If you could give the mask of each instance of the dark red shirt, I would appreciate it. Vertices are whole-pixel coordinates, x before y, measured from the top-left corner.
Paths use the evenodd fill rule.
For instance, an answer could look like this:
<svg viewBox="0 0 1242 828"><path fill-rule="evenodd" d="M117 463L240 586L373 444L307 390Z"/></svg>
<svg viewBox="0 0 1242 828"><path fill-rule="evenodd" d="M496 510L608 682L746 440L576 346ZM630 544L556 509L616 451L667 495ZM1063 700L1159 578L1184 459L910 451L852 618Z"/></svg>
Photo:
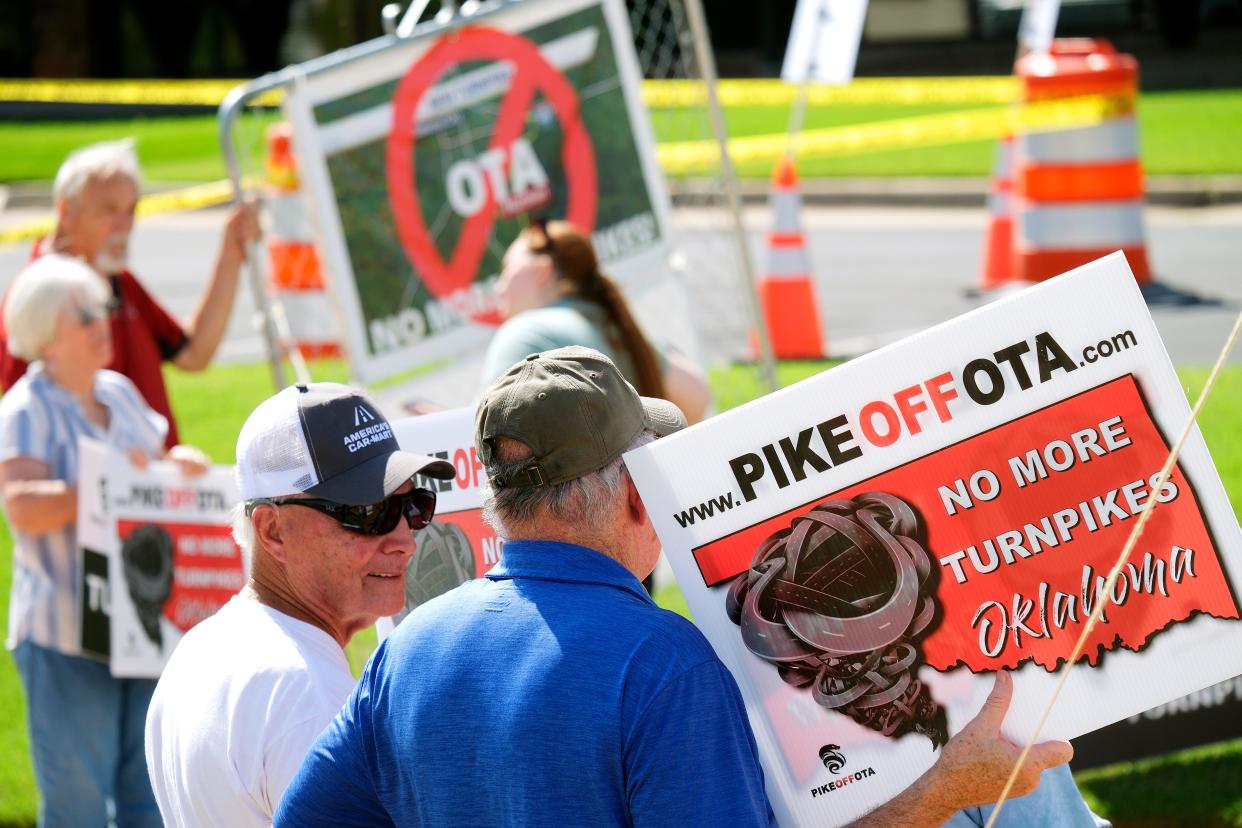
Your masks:
<svg viewBox="0 0 1242 828"><path fill-rule="evenodd" d="M110 318L113 343L113 360L107 367L130 378L151 408L167 418L169 425L166 448L178 444L177 428L171 409L161 368L163 361L173 359L186 345L188 338L178 322L154 300L128 270L112 277L113 307ZM25 372L28 363L8 353L6 332L0 312L0 384L6 392ZM41 254L41 243L36 243L31 259Z"/></svg>

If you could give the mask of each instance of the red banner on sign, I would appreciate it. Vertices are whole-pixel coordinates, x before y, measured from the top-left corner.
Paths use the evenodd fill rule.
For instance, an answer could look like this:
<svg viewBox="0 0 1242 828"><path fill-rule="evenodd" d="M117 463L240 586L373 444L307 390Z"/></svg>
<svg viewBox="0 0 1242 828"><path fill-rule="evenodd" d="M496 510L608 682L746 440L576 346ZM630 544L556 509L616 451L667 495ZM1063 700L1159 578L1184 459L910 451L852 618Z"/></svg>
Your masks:
<svg viewBox="0 0 1242 828"><path fill-rule="evenodd" d="M1153 496L1158 502L1083 656L1094 665L1105 650L1123 647L1138 651L1162 629L1202 612L1220 618L1239 618L1239 611L1191 484L1177 468L1168 484L1155 491L1151 485L1169 450L1148 412L1133 377L1125 376L832 494L819 509L811 503L695 550L694 555L709 586L746 572L756 588L773 589L783 608L760 607L755 624L775 613L792 613L790 627L798 639L817 632L836 647L838 632L879 607L922 631L921 652L928 665L943 671L963 664L976 671L1012 668L1030 659L1052 671L1068 656L1144 503ZM914 510L913 528L886 526L877 543L856 526L881 513L867 497L870 492ZM809 588L799 583L791 565L779 574L760 561L797 556L817 560ZM845 620L816 626L806 619L832 605ZM930 607L918 602L932 595Z"/></svg>
<svg viewBox="0 0 1242 828"><path fill-rule="evenodd" d="M454 525L459 528L468 540L474 556L474 577L479 577L492 567L499 559L503 541L496 536L495 531L482 519L482 509L474 508L451 513L436 514L434 522Z"/></svg>
<svg viewBox="0 0 1242 828"><path fill-rule="evenodd" d="M119 520L117 525L121 546L121 562L131 599L135 602L162 603L162 614L183 633L213 614L244 586L246 578L240 551L233 539L231 527L224 525L196 524Z"/></svg>

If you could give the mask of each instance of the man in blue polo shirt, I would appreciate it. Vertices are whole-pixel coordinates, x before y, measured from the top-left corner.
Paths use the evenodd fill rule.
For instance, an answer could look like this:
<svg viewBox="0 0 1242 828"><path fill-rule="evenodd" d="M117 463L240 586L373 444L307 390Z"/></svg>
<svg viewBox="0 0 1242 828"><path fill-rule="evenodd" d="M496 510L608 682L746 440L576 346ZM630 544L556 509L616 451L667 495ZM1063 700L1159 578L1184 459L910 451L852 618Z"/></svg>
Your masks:
<svg viewBox="0 0 1242 828"><path fill-rule="evenodd" d="M342 711L317 740L274 815L279 826L631 825L640 826L774 826L754 739L736 683L693 624L655 605L639 583L655 566L661 548L645 507L622 465L621 454L685 426L680 410L664 400L639 397L608 358L590 349L574 347L530 355L485 391L476 416L476 444L489 478L484 516L505 540L500 563L485 575L415 609L377 651ZM1010 685L1004 675L981 715L950 741L938 765L910 789L862 820L863 825L938 825L960 808L994 800L1018 750L998 735ZM1015 792L1023 795L1039 784L1041 769L1068 759L1069 744L1055 743L1035 750ZM1046 801L1039 814L1057 819L1063 813ZM1055 825L1088 824L1070 818Z"/></svg>
<svg viewBox="0 0 1242 828"><path fill-rule="evenodd" d="M639 583L655 566L661 546L620 460L622 452L685 426L680 410L666 401L639 397L607 358L586 348L566 348L524 360L488 390L478 408L476 440L491 483L484 514L506 540L500 563L483 577L417 608L380 647L342 712L317 742L275 817L276 825L774 825L755 745L737 686L702 635L688 621L655 605Z"/></svg>

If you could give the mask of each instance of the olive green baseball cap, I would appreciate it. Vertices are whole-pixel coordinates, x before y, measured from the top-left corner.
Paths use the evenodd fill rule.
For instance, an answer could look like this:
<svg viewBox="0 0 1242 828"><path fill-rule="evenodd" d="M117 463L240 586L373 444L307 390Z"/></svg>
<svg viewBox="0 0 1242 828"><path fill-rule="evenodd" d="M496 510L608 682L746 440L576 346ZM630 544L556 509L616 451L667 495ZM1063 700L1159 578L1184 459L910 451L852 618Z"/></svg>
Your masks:
<svg viewBox="0 0 1242 828"><path fill-rule="evenodd" d="M510 368L484 392L477 408L475 442L493 489L512 488L561 484L598 470L615 460L645 428L662 437L686 426L686 419L678 407L669 401L640 396L606 355L586 347L572 346L530 355ZM534 455L525 466L501 479L493 446L500 436L520 441L531 449Z"/></svg>

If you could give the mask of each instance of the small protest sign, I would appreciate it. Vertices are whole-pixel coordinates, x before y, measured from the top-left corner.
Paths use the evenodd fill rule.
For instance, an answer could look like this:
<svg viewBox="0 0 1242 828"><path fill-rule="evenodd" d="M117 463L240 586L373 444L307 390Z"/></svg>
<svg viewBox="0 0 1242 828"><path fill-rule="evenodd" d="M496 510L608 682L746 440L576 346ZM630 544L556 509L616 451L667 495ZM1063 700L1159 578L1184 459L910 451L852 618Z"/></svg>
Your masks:
<svg viewBox="0 0 1242 828"><path fill-rule="evenodd" d="M849 821L895 795L933 764L943 743L977 712L998 670L1014 671L1015 694L1003 731L1017 742L1028 739L1092 607L1107 597L1107 608L1042 731L1045 738L1072 738L1241 673L1242 636L1237 595L1242 584L1242 535L1202 439L1194 431L1167 483L1155 479L1190 410L1123 255L1115 254L630 453L625 457L696 621L740 682L756 732L779 822L805 826ZM1112 593L1104 595L1106 577L1145 503L1158 505Z"/></svg>
<svg viewBox="0 0 1242 828"><path fill-rule="evenodd" d="M867 0L799 0L796 7L781 72L781 78L790 83L818 82L839 85L846 85L852 80L867 9Z"/></svg>
<svg viewBox="0 0 1242 828"><path fill-rule="evenodd" d="M109 657L112 674L124 677L157 677L183 635L196 624L211 615L245 584L245 567L231 531L231 511L238 499L232 467L216 466L200 477L185 477L174 463L160 461L137 470L123 454L86 438L80 442L81 464L79 482L80 521L79 544L90 543L98 560L106 561L106 581Z"/></svg>
<svg viewBox="0 0 1242 828"><path fill-rule="evenodd" d="M80 626L80 645L84 655L106 662L110 653L110 597L108 552L114 544L114 523L108 503L107 466L113 455L104 444L93 440L79 440L78 516L76 527L77 542L82 560L82 582L79 588L81 599Z"/></svg>

